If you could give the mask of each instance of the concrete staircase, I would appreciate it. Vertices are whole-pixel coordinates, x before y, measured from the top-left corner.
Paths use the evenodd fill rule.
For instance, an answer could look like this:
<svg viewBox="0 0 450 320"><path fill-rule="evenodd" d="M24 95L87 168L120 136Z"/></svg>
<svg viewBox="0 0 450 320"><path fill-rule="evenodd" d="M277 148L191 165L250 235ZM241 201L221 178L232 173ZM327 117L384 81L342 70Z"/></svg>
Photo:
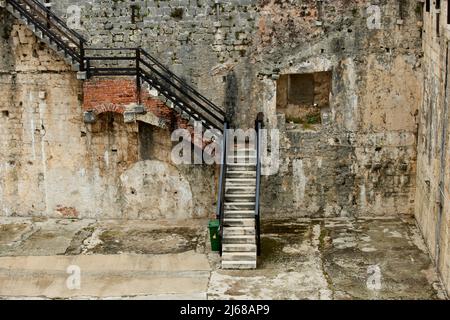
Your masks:
<svg viewBox="0 0 450 320"><path fill-rule="evenodd" d="M165 66L143 49L139 47L135 48L87 48L87 41L80 34L68 27L66 23L52 12L49 4L45 4L37 0L0 0L0 7L5 8L11 14L28 27L34 34L38 38L59 54L71 66L74 71L79 71L76 76L80 80L86 80L92 77L111 76L127 76L136 77L137 91L140 93L144 83L150 91L156 91L156 98L172 109L191 125L200 121L205 129L216 129L222 132L226 117L225 112Z"/></svg>
<svg viewBox="0 0 450 320"><path fill-rule="evenodd" d="M6 0L0 0L0 7L4 7L11 14L30 29L38 39L46 44L56 52L57 52L64 61L71 66L73 71L80 71L80 62L76 60L77 53L78 55L76 42L81 40L81 36L80 38L71 34L71 30L67 29L67 36L61 34L60 30L53 28L42 28L43 25L46 25L46 21L42 16L45 9L36 6L33 8L26 4L21 2L17 2L17 6L14 6ZM51 38L49 34L55 35ZM72 37L72 42L68 37ZM43 3L41 5L45 7Z"/></svg>
<svg viewBox="0 0 450 320"><path fill-rule="evenodd" d="M255 216L256 196L256 150L253 148L237 148L233 155L228 156L225 189L225 202L222 245L222 269L256 269L257 265L257 255L256 232Z"/></svg>

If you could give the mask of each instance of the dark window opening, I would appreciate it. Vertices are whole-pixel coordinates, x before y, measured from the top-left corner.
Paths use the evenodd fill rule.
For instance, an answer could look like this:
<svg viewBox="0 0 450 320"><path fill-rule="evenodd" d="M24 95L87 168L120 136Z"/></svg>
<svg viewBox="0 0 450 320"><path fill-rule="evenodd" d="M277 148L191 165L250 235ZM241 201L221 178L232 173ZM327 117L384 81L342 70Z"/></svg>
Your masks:
<svg viewBox="0 0 450 320"><path fill-rule="evenodd" d="M152 137L153 133L152 126L148 124L142 122L138 122L139 142L139 147L140 159L143 160L151 160L152 158Z"/></svg>
<svg viewBox="0 0 450 320"><path fill-rule="evenodd" d="M440 9L441 7L441 1L440 0L436 0L436 1L435 5L436 9Z"/></svg>
<svg viewBox="0 0 450 320"><path fill-rule="evenodd" d="M119 113L105 112L98 115L97 119L94 123L90 124L88 128L91 141L90 144L96 148L91 149L97 159L103 159L97 163L101 171L110 169L110 166L126 166L138 161L137 137L137 133L134 126L125 123L123 115Z"/></svg>
<svg viewBox="0 0 450 320"><path fill-rule="evenodd" d="M132 4L131 7L131 22L132 24L136 24L137 22L141 22L143 21L140 14L140 8L138 5L134 4Z"/></svg>
<svg viewBox="0 0 450 320"><path fill-rule="evenodd" d="M431 5L431 1L430 3L431 0L426 0L426 12L430 12Z"/></svg>
<svg viewBox="0 0 450 320"><path fill-rule="evenodd" d="M138 133L139 157L141 161L148 160L154 160L167 161L171 159L172 143L170 133L169 131L161 128L144 122L138 121Z"/></svg>
<svg viewBox="0 0 450 320"><path fill-rule="evenodd" d="M9 117L9 111L7 110L5 110L1 112L2 116L6 118Z"/></svg>
<svg viewBox="0 0 450 320"><path fill-rule="evenodd" d="M331 72L316 72L318 73L300 74L295 74L281 75L277 83L277 111L284 114L287 123L309 125L322 124L321 113L323 109L329 108L329 100L331 89Z"/></svg>

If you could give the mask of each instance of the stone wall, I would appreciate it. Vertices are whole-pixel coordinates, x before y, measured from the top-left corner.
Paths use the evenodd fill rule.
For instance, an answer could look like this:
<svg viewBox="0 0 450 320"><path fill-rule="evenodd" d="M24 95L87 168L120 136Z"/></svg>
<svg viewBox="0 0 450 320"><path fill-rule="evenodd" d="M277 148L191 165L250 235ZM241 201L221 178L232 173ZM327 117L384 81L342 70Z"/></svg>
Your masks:
<svg viewBox="0 0 450 320"><path fill-rule="evenodd" d="M450 292L450 161L450 149L449 145L450 137L449 99L450 89L448 80L449 74L449 48L450 30L447 20L449 1L441 1L441 11L436 10L435 1L431 1L430 6L430 12L424 12L424 33L423 37L424 59L424 98L420 108L419 119L417 176L416 209L416 217L432 256L433 256L443 279L447 286L447 291ZM440 12L439 24L437 22L439 12ZM436 25L439 25L439 34L437 29Z"/></svg>
<svg viewBox="0 0 450 320"><path fill-rule="evenodd" d="M37 41L33 34L4 11L0 9L0 134L0 216L36 216L82 218L92 217L103 218L136 218L143 219L166 218L195 218L206 217L214 213L215 168L204 166L175 166L170 163L171 132L156 115L149 113L139 121L127 122L120 109L103 107L95 123L89 124L84 122L83 87L88 86L89 82L82 83L64 62L53 51ZM146 135L142 135L140 130L144 126L158 144L145 144ZM94 103L92 96L90 101L100 109L101 104ZM130 95L123 99L135 98Z"/></svg>
<svg viewBox="0 0 450 320"><path fill-rule="evenodd" d="M415 189L417 114L422 93L421 56L421 3L413 1L312 1L238 0L214 2L201 0L137 1L89 1L56 1L53 8L72 23L80 16L79 31L85 34L92 46L127 47L142 46L181 76L195 85L203 93L217 104L224 107L237 127L252 127L257 112L264 111L268 128L280 128L282 137L280 174L263 179L263 214L306 216L387 215L413 214ZM332 84L329 108L322 109L321 125L297 126L287 123L276 107L276 79L285 74L324 72L332 72ZM370 5L376 5L380 12L380 25L373 29L370 24L374 11L368 10Z"/></svg>
<svg viewBox="0 0 450 320"><path fill-rule="evenodd" d="M376 1L381 15L380 27L373 29L367 24L372 15L367 9L371 1L265 1L247 0L221 1L218 5L213 1L176 0L162 1L135 1L134 10L130 2L105 0L93 1L54 1L54 10L76 27L77 7L81 8L80 30L94 47L127 47L142 46L181 76L195 85L203 93L217 104L222 105L233 119L235 125L243 128L252 126L257 112L265 112L267 127L281 129L281 163L279 175L263 178L263 214L301 216L340 216L412 214L414 206L416 159L417 112L422 92L421 53L420 2ZM319 125L301 126L286 123L284 115L276 110L277 78L285 74L331 72L332 80L329 107L321 109L322 118ZM72 88L78 88L74 96L79 109L80 86L77 82ZM73 114L81 122L81 110L73 110ZM214 169L197 167L191 170L206 170L206 175ZM76 126L76 137L83 123L79 122ZM105 204L118 200L105 197ZM88 150L81 150L81 154L90 156ZM213 188L214 182L204 184ZM116 194L114 189L105 194Z"/></svg>

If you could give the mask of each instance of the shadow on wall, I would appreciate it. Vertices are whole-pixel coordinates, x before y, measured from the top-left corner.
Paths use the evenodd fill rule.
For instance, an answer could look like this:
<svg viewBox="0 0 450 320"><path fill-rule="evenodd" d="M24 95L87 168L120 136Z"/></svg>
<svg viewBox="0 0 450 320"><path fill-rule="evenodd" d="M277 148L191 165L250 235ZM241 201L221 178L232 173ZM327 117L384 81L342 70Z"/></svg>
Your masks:
<svg viewBox="0 0 450 320"><path fill-rule="evenodd" d="M237 124L233 122L237 119L237 113L236 115L237 109L238 91L237 78L234 71L231 71L225 78L226 84L225 97L224 106L225 104L227 118L232 121L231 125L235 126Z"/></svg>
<svg viewBox="0 0 450 320"><path fill-rule="evenodd" d="M99 115L97 120L89 129L90 149L94 171L100 172L99 179L103 189L102 196L100 200L104 202L104 198L110 197L108 203L112 204L109 210L115 212L120 212L120 218L141 219L180 219L193 218L193 198L190 181L171 162L170 153L172 145L169 131L143 122L125 123L123 115L119 113L106 112Z"/></svg>

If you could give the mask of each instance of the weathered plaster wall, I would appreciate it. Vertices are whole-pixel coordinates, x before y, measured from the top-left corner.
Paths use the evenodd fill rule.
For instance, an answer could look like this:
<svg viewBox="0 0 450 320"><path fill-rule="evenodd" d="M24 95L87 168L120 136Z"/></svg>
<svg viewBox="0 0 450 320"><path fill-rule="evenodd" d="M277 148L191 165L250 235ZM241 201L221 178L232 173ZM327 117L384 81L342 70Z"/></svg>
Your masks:
<svg viewBox="0 0 450 320"><path fill-rule="evenodd" d="M268 1L244 0L224 1L217 5L212 1L176 0L164 1L136 0L137 9L132 10L130 1L94 0L56 1L53 8L69 21L76 19L76 5L80 7L81 29L92 46L130 47L141 46L156 56L178 74L197 86L201 92L226 109L237 126L252 127L257 112L264 111L268 127L281 129L281 165L279 174L263 180L263 214L272 214L302 216L331 216L412 214L414 206L416 157L417 112L422 90L420 35L420 3L389 0L377 2L381 15L381 26L377 29L368 29L370 14L366 11L371 1L324 1L320 7L314 0L291 1ZM276 109L276 78L278 74L319 72L332 71L332 85L329 108L322 110L322 125L303 128L286 124Z"/></svg>
<svg viewBox="0 0 450 320"><path fill-rule="evenodd" d="M201 92L226 109L237 126L252 127L257 112L265 112L268 127L281 129L281 173L263 180L263 214L307 216L381 215L412 214L414 210L416 159L417 112L422 93L421 56L421 3L414 1L312 1L236 0L219 2L198 0L136 1L134 11L130 2L77 0L55 2L54 9L73 23L80 13L80 32L84 33L92 46L130 47L141 46L156 56L174 71L198 87ZM276 109L276 75L280 74L317 72L332 71L332 89L329 109L322 110L322 126L298 127L287 125ZM367 27L373 13L366 10L372 3L380 8L380 27L373 29Z"/></svg>
<svg viewBox="0 0 450 320"><path fill-rule="evenodd" d="M447 287L447 291L450 292L450 162L450 149L449 145L450 137L449 99L450 89L448 80L449 76L449 49L450 29L447 23L448 1L441 1L440 20L439 26L441 34L437 34L437 11L433 0L430 12L424 12L424 34L423 38L424 58L424 98L420 107L419 120L416 206L416 217L422 231L431 254L435 259L436 264Z"/></svg>
<svg viewBox="0 0 450 320"><path fill-rule="evenodd" d="M267 97L260 95L255 101L269 117L269 126L280 128L282 137L280 175L263 179L265 212L282 215L287 214L312 216L381 215L412 214L414 210L416 155L417 112L421 98L422 86L420 35L420 17L417 13L417 3L412 2L403 7L403 24L396 24L400 17L397 1L378 2L381 9L381 28L372 30L367 27L367 2L350 2L345 5L338 1L323 3L322 28L315 25L317 17L306 19L297 18L288 23L291 15L303 15L295 4L267 4L259 24L264 26L258 35L258 39L264 39L258 45L262 54L266 51L263 61L281 74L332 71L332 87L330 97L330 109L322 109L322 125L303 126L286 123L284 115L276 111L275 87L275 81L267 77L255 85L262 88L255 92L266 92ZM264 21L277 21L284 18L289 27L286 32L275 23L268 31ZM304 4L305 11L314 12L315 3Z"/></svg>
<svg viewBox="0 0 450 320"><path fill-rule="evenodd" d="M56 54L38 42L32 34L5 12L0 10L0 115L0 216L32 216L120 218L182 218L205 217L214 212L213 204L215 191L214 168L173 166L168 158L171 148L170 131L148 124L150 130L154 130L161 142L158 146L165 146L166 152L161 150L150 159L141 160L139 149L140 143L138 122L126 123L122 114L108 110L98 115L98 122L86 125L83 120L82 84Z"/></svg>

